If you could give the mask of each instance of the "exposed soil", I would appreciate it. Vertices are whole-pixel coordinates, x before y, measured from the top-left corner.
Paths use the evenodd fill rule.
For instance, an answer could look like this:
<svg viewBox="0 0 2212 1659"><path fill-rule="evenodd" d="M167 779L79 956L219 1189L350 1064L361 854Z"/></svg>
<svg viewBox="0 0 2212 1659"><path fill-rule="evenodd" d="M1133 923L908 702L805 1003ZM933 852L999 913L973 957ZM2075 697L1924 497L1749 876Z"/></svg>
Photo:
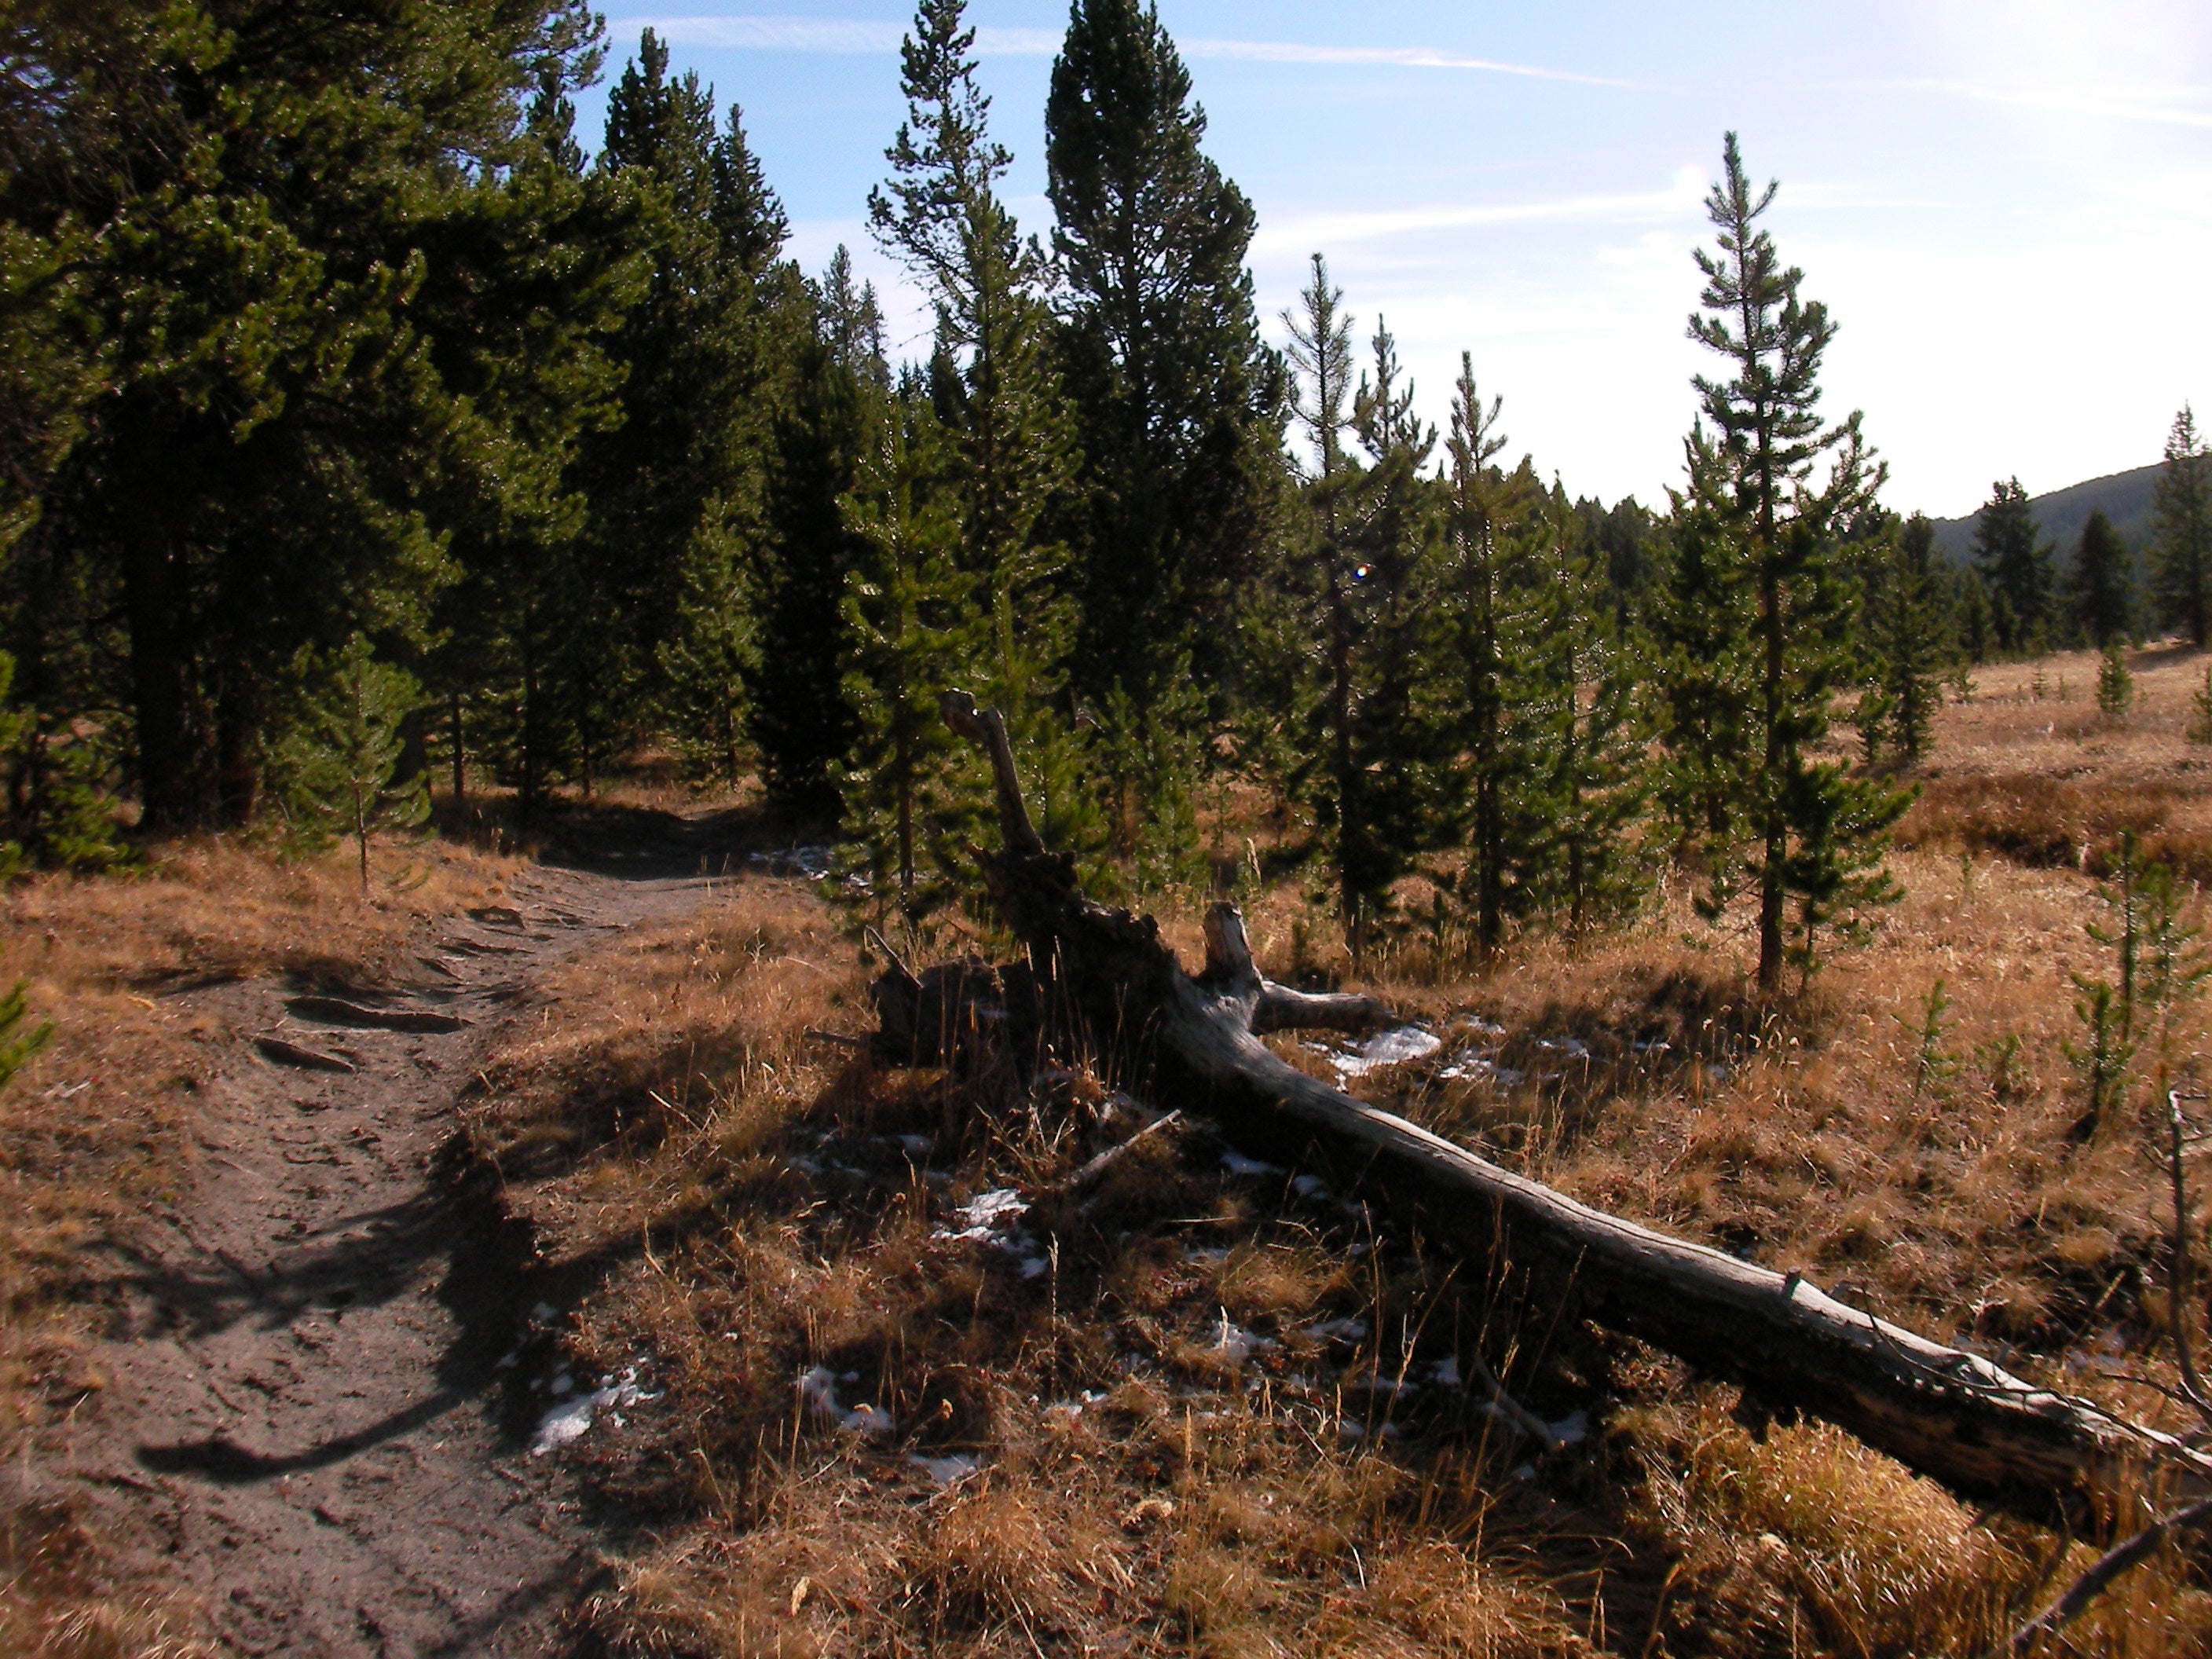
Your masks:
<svg viewBox="0 0 2212 1659"><path fill-rule="evenodd" d="M251 980L179 992L179 1013L221 1026L224 1055L203 1103L200 1159L192 1185L131 1241L137 1269L94 1370L106 1382L18 1479L88 1507L143 1568L199 1601L219 1641L239 1653L387 1656L544 1654L559 1644L567 1611L598 1561L557 1455L532 1455L556 1313L539 1301L526 1230L501 1221L493 1180L469 1174L454 1139L460 1095L515 1022L558 1021L562 1009L537 988L549 969L628 927L683 914L708 885L695 872L726 858L707 828L660 819L653 839L602 852L586 868L532 870L504 905L450 919L424 942L413 983L375 988Z"/></svg>

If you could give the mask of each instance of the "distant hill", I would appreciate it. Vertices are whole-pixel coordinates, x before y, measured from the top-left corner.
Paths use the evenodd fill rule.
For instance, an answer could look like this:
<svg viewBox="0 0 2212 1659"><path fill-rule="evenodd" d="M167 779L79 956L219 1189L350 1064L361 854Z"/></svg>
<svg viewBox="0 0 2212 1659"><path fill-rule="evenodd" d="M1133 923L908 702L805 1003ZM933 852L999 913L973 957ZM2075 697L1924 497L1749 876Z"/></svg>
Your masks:
<svg viewBox="0 0 2212 1659"><path fill-rule="evenodd" d="M2152 500L2160 466L2155 463L2130 471L2094 479L2032 498L2031 504L2043 539L2056 546L2062 570L2091 512L2102 508L2130 550L2140 553L2148 543L2152 531ZM1961 562L1970 556L1976 520L1973 515L1935 521L1936 548Z"/></svg>

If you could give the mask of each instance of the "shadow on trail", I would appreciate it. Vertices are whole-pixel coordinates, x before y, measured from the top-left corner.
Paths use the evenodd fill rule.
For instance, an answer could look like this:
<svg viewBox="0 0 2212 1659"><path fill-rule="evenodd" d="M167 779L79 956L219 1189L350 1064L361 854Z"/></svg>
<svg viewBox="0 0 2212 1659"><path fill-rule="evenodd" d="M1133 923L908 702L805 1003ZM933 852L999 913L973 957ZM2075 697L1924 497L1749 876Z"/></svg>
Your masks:
<svg viewBox="0 0 2212 1659"><path fill-rule="evenodd" d="M763 870L754 854L770 854L826 841L829 833L819 824L794 818L766 805L751 803L689 816L635 805L562 799L546 804L527 824L526 833L540 843L539 861L549 866L630 880L665 880L693 877L725 878Z"/></svg>
<svg viewBox="0 0 2212 1659"><path fill-rule="evenodd" d="M526 1311L544 1294L540 1281L559 1275L540 1264L530 1225L505 1213L495 1175L482 1167L465 1167L458 1135L442 1148L421 1198L359 1218L353 1224L386 1220L392 1224L368 1239L348 1239L270 1274L255 1274L232 1263L226 1280L210 1273L149 1275L139 1285L168 1309L184 1310L193 1334L204 1334L249 1317L277 1329L309 1312L326 1310L337 1320L348 1310L402 1293L424 1262L443 1256L447 1265L437 1296L455 1318L456 1334L437 1362L433 1391L362 1428L282 1453L252 1451L226 1436L137 1448L138 1462L155 1473L192 1474L227 1485L251 1483L336 1464L410 1433L472 1400L485 1399L505 1441L518 1441L535 1415L522 1383L532 1369L528 1364L500 1364L501 1358L551 1342L550 1334L536 1330Z"/></svg>

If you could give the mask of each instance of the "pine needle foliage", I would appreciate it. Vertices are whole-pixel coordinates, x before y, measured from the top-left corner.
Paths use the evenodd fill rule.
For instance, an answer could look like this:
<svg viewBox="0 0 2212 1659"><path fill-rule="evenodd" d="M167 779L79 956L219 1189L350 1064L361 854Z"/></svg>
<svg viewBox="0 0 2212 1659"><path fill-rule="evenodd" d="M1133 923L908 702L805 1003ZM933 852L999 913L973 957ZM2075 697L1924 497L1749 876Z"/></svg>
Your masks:
<svg viewBox="0 0 2212 1659"><path fill-rule="evenodd" d="M1696 378L1703 413L1689 440L1690 489L1735 579L1724 592L1745 611L1729 632L1748 645L1754 684L1731 775L1715 779L1736 796L1728 828L1757 896L1758 985L1769 994L1780 988L1785 959L1810 973L1822 929L1856 933L1871 908L1896 896L1881 861L1888 832L1911 798L1816 756L1827 732L1830 694L1847 670L1852 595L1836 543L1849 520L1869 507L1884 475L1865 445L1856 413L1831 428L1818 414L1820 364L1835 331L1823 305L1800 297L1801 271L1782 264L1771 237L1757 222L1771 205L1777 185L1753 191L1732 132L1725 141L1723 176L1706 203L1717 246L1696 255L1706 283L1689 333L1729 366L1728 379ZM1723 877L1706 896L1714 905L1731 884ZM1731 850L1715 845L1711 862L1724 866Z"/></svg>
<svg viewBox="0 0 2212 1659"><path fill-rule="evenodd" d="M2100 654L2095 696L2100 714L2109 720L2124 720L2136 702L2136 687L2122 643L2116 640L2106 644Z"/></svg>
<svg viewBox="0 0 2212 1659"><path fill-rule="evenodd" d="M28 980L18 980L0 1000L0 1089L4 1089L23 1066L51 1040L56 1029L51 1021L41 1021L25 1028L28 1017Z"/></svg>
<svg viewBox="0 0 2212 1659"><path fill-rule="evenodd" d="M346 836L356 842L362 890L368 890L368 840L378 831L415 829L429 811L425 778L398 775L404 750L401 723L421 702L419 689L406 672L376 659L366 636L356 633L339 651L307 672L308 684L297 723L285 738L283 767L291 842L301 850L315 850Z"/></svg>
<svg viewBox="0 0 2212 1659"><path fill-rule="evenodd" d="M965 679L983 642L970 588L958 564L959 506L946 481L950 440L941 429L926 386L911 376L896 392L862 462L846 508L856 549L843 593L842 691L856 726L852 749L831 771L843 805L842 872L881 918L894 913L914 927L949 898L954 841L981 823L978 787L938 710L938 693Z"/></svg>
<svg viewBox="0 0 2212 1659"><path fill-rule="evenodd" d="M2176 415L2164 447L2161 468L2154 498L2154 526L2151 562L2153 601L2162 625L2180 627L2196 647L2204 647L2212 626L2212 453L2197 431L2191 410L2186 404Z"/></svg>
<svg viewBox="0 0 2212 1659"><path fill-rule="evenodd" d="M1442 585L1449 647L1454 767L1454 837L1466 850L1457 894L1472 922L1476 954L1487 963L1500 948L1509 926L1538 904L1546 838L1543 654L1546 501L1528 466L1506 474L1497 464L1508 442L1500 428L1502 397L1483 401L1469 355L1463 352L1452 406L1444 471L1446 564Z"/></svg>

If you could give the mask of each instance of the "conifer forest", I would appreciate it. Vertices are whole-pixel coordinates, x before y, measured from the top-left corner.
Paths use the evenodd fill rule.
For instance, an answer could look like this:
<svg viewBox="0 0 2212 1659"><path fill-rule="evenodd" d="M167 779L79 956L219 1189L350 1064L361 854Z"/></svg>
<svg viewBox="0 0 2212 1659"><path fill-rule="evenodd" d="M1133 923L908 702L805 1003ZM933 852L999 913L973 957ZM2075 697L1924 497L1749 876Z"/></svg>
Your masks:
<svg viewBox="0 0 2212 1659"><path fill-rule="evenodd" d="M1255 208L1213 158L1191 71L1150 0L1072 0L1043 112L1046 216L1018 220L966 0L917 0L860 248L807 269L738 101L574 0L8 0L0 11L0 1164L28 1194L0 1243L0 1450L26 1471L0 1545L0 1648L33 1653L2184 1653L2212 1638L2212 1407L2191 1349L2208 1316L2191 1152L2202 1139L2199 760L2212 732L2212 452L2187 407L2172 415L2143 532L2099 510L2055 546L2018 478L1995 480L1960 553L1891 489L1880 422L1823 395L1837 317L1776 232L1755 131L1715 132L1683 325L1703 360L1663 497L1601 501L1514 438L1516 393L1470 348L1430 423L1386 318L1315 249L1287 310L1255 298ZM390 1240L463 1227L493 1313L459 1297L438 1400L477 1399L518 1492L577 1460L587 1519L550 1522L564 1592L473 1624L333 1565L351 1624L195 1566L204 1617L133 1565L136 1516L33 1482L81 1401L139 1437L98 1500L220 1487L223 1529L277 1559L289 1501L371 1441L297 1456L214 1407L159 1429L155 1345L242 1341L324 1216L289 1151L350 1113L349 1147L405 1147L357 1198ZM1702 1348L1601 1280L1591 1245L1547 1280L1511 1218L1523 1190L1760 1278L1832 1358L1871 1330L1935 1333L1893 1401L1784 1350ZM1498 1176L1497 1246L1439 1243L1480 1185L1401 1212L1320 1146L1340 1104ZM507 1589L540 1570L462 1471L410 1528L459 1528ZM1310 1142L1243 1139L1234 1090L1311 1086ZM1097 1030L1127 1014L1182 1073L1072 1050L1062 1020ZM934 323L903 346L854 255L892 261ZM2035 1393L2049 1462L1966 1421ZM282 1402L273 1360L216 1358L201 1369ZM391 1126L442 1067L446 1134ZM283 1320L349 1306L305 1267ZM225 1165L265 1238L223 1233ZM318 1262L366 1310L371 1269ZM1159 921L1086 936L1103 905Z"/></svg>

